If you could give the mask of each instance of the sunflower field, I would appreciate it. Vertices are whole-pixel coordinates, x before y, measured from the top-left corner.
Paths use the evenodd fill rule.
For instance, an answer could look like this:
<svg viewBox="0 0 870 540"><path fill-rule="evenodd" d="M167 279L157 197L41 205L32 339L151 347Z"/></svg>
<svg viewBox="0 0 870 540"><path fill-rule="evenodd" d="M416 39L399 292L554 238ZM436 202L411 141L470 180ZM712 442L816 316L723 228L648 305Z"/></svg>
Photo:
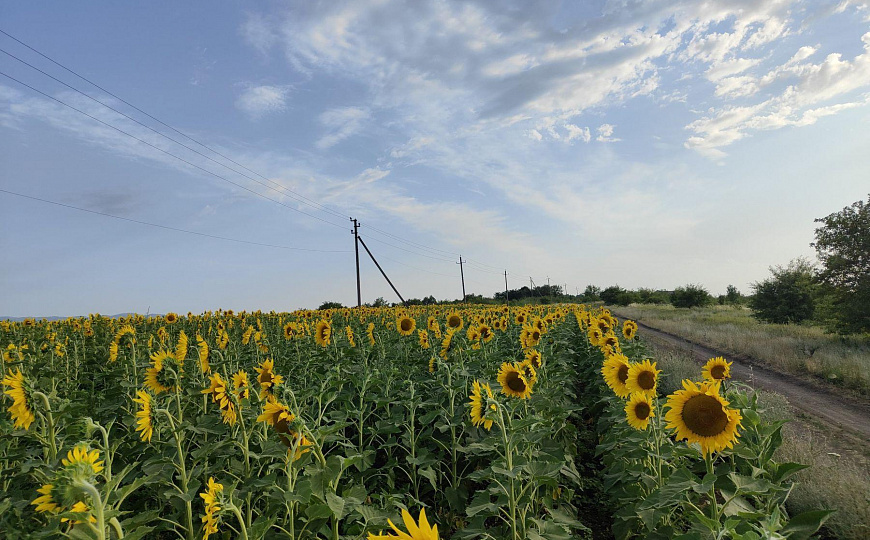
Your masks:
<svg viewBox="0 0 870 540"><path fill-rule="evenodd" d="M283 313L209 312L201 315L111 318L96 315L59 321L1 322L4 417L0 421L0 532L6 538L153 539L441 539L702 538L807 538L817 531L828 513L815 511L790 518L784 506L799 464L774 462L781 426L765 421L750 390L729 382L729 362L717 358L673 396L658 396L656 365L636 338L637 326L584 306L554 306L457 308L453 306L345 309Z"/></svg>

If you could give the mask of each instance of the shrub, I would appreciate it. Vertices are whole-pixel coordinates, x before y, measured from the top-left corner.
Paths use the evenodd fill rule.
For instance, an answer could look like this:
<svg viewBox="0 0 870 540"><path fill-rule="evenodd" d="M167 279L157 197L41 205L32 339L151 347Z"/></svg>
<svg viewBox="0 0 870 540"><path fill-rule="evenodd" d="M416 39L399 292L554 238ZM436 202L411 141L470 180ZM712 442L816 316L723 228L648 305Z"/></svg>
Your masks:
<svg viewBox="0 0 870 540"><path fill-rule="evenodd" d="M815 276L815 269L809 261L803 258L799 258L790 262L788 266L784 268L780 266L769 268L773 276L761 282L756 282L752 284L754 295L750 302L750 306L753 310L753 317L766 322L782 324L797 323L811 318L814 313L814 296L816 291Z"/></svg>
<svg viewBox="0 0 870 540"><path fill-rule="evenodd" d="M709 293L702 285L690 284L683 287L677 287L672 294L670 299L671 303L674 307L684 308L699 307L707 305L713 302L712 296Z"/></svg>

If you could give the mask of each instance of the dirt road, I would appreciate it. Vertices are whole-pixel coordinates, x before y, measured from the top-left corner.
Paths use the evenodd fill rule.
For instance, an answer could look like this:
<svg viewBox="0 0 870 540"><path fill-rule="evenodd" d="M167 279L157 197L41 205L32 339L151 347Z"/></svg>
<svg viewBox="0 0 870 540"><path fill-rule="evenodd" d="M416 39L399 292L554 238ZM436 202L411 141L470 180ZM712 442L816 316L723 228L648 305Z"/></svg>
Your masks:
<svg viewBox="0 0 870 540"><path fill-rule="evenodd" d="M680 337L650 327L638 321L639 335L645 339L687 352L702 365L713 356L723 356L733 363L731 370L733 378L749 384L754 388L773 391L786 396L792 406L811 417L820 420L833 430L841 430L866 445L870 444L870 404L859 402L795 377L777 372L744 358L736 358L732 355L692 342Z"/></svg>

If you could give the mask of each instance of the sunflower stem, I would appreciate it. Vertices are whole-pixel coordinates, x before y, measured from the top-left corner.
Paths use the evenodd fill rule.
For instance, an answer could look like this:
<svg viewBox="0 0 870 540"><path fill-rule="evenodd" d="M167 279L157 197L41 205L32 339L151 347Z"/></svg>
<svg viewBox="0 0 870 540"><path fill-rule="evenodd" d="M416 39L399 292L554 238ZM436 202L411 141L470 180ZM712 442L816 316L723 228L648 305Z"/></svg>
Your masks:
<svg viewBox="0 0 870 540"><path fill-rule="evenodd" d="M56 459L57 453L57 448L55 436L54 419L48 398L44 393L38 391L33 393L33 396L40 398L45 408L46 413L45 415L47 426L48 436L50 448L49 449L49 459L52 463Z"/></svg>

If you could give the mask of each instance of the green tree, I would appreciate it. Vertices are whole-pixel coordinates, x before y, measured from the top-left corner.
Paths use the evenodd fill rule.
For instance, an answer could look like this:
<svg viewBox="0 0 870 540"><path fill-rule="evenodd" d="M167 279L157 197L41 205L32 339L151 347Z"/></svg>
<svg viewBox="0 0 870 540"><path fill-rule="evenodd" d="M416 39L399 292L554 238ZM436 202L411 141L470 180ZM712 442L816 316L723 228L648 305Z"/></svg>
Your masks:
<svg viewBox="0 0 870 540"><path fill-rule="evenodd" d="M318 308L318 310L335 309L339 309L343 307L344 307L340 302L328 301L324 301Z"/></svg>
<svg viewBox="0 0 870 540"><path fill-rule="evenodd" d="M822 265L819 275L819 280L830 294L832 312L830 316L833 329L841 333L857 333L870 331L870 194L867 202L858 201L836 213L814 220L823 225L815 230L816 240L812 244Z"/></svg>
<svg viewBox="0 0 870 540"><path fill-rule="evenodd" d="M725 302L729 304L735 304L740 303L742 296L738 289L733 285L729 284L726 289Z"/></svg>
<svg viewBox="0 0 870 540"><path fill-rule="evenodd" d="M584 300L589 301L593 301L600 300L600 295L601 291L600 287L593 285L587 285L584 291L583 296Z"/></svg>
<svg viewBox="0 0 870 540"><path fill-rule="evenodd" d="M703 286L695 284L690 284L683 287L677 287L671 295L671 304L676 307L685 308L699 307L707 305L713 302L713 298Z"/></svg>
<svg viewBox="0 0 870 540"><path fill-rule="evenodd" d="M800 322L813 317L815 308L815 297L817 290L814 265L804 258L799 258L790 262L787 267L778 266L770 268L772 276L761 282L752 283L754 294L750 302L754 317L765 322L783 324Z"/></svg>

